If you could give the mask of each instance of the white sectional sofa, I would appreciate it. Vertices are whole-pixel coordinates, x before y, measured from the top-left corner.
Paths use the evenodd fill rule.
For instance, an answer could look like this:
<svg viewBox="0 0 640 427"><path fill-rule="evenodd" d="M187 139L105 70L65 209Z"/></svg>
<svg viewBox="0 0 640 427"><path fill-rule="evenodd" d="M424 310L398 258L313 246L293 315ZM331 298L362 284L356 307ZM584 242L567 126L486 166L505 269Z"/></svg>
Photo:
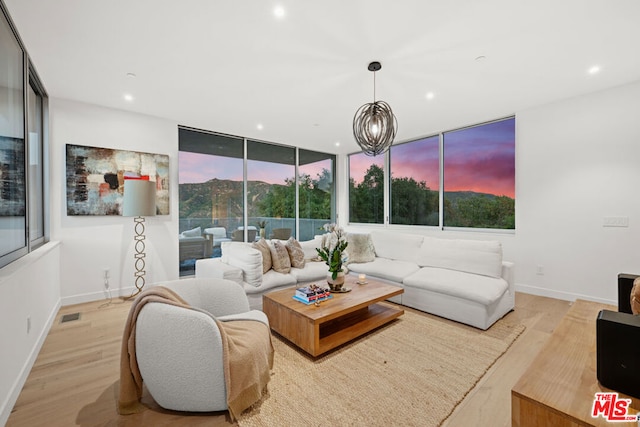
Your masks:
<svg viewBox="0 0 640 427"><path fill-rule="evenodd" d="M290 272L285 274L270 270L263 274L262 253L258 250L253 248L251 243L237 242L222 242L221 247L222 257L196 260L196 278L222 278L232 280L240 284L245 290L252 309L262 309L262 294L266 292L290 287L300 283L326 279L328 268L323 261L310 261L318 256L315 248L319 248L321 244L321 236L317 236L314 240L299 242L304 252L305 264L303 268L291 268Z"/></svg>
<svg viewBox="0 0 640 427"><path fill-rule="evenodd" d="M404 293L390 300L394 302L482 329L486 329L514 308L513 263L503 261L501 244L497 241L485 241L436 238L399 232L373 231L367 234L348 234L349 271L355 274L362 273L388 283L403 287ZM271 270L263 274L261 253L248 243L226 242L222 244L222 258L196 261L196 278L214 277L229 279L241 284L247 294L252 309L260 309L262 305L262 294L269 291L289 287L299 283L326 279L327 267L323 262L306 262L303 269L292 268L290 273L282 274ZM317 257L315 247L320 247L321 237L317 236L314 240L300 243L308 260Z"/></svg>
<svg viewBox="0 0 640 427"><path fill-rule="evenodd" d="M371 259L367 262L349 263L350 272L361 273L404 287L404 293L391 300L400 304L483 329L487 328L514 308L514 298L513 263L503 261L501 243L497 241L483 241L439 238L401 233L374 231L368 235L375 251L375 256L360 250L357 257L359 261Z"/></svg>

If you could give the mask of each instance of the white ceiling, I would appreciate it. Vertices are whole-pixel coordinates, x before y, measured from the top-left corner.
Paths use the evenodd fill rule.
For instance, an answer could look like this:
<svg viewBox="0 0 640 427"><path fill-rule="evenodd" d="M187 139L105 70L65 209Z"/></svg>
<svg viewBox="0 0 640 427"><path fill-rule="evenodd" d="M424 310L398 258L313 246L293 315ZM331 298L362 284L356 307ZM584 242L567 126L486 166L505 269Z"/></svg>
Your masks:
<svg viewBox="0 0 640 427"><path fill-rule="evenodd" d="M353 115L360 105L373 99L373 74L366 69L371 60L382 61L383 69L376 74L377 97L390 103L399 121L398 141L510 115L526 108L640 80L640 1L636 0L325 0L321 1L209 0L4 0L49 95L167 118L189 126L336 153L357 151L351 128ZM273 15L277 4L286 10L283 19ZM602 70L594 76L586 71L597 64ZM135 96L133 103L123 100L125 92ZM428 92L435 94L432 100L425 98Z"/></svg>

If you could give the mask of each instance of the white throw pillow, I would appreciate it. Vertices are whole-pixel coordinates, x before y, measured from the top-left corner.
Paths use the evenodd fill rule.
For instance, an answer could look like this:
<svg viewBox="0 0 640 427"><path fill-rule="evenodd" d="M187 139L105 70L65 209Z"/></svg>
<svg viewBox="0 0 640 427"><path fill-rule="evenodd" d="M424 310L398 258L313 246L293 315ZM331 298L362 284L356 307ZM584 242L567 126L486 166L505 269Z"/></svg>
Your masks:
<svg viewBox="0 0 640 427"><path fill-rule="evenodd" d="M305 260L314 260L318 258L318 254L315 248L321 248L322 242L322 235L315 235L313 240L303 241L299 242L302 249L304 253Z"/></svg>
<svg viewBox="0 0 640 427"><path fill-rule="evenodd" d="M239 268L243 270L243 277L245 282L252 286L257 287L261 286L262 282L263 269L262 256L260 251L251 247L251 244L242 242L221 242L222 262Z"/></svg>

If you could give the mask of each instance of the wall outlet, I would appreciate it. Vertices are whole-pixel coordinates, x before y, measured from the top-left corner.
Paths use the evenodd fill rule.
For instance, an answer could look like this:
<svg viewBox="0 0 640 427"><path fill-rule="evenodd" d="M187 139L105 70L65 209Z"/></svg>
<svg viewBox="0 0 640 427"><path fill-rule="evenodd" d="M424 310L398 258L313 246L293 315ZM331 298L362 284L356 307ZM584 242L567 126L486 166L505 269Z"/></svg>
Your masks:
<svg viewBox="0 0 640 427"><path fill-rule="evenodd" d="M608 217L604 217L603 220L603 227L628 227L629 225L629 218L625 216L612 216Z"/></svg>

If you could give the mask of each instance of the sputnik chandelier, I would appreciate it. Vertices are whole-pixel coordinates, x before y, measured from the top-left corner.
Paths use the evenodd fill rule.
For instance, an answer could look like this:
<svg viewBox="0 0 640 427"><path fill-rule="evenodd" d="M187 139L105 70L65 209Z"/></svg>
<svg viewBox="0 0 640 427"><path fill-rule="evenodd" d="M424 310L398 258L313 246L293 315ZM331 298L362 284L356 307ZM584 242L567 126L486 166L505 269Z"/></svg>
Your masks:
<svg viewBox="0 0 640 427"><path fill-rule="evenodd" d="M356 141L362 149L364 153L369 156L376 156L385 152L390 148L397 132L397 120L389 104L383 101L376 101L375 96L375 72L380 70L382 66L380 62L375 61L368 64L368 70L373 72L374 76L374 98L372 103L367 103L361 106L355 114L353 122L353 133Z"/></svg>

